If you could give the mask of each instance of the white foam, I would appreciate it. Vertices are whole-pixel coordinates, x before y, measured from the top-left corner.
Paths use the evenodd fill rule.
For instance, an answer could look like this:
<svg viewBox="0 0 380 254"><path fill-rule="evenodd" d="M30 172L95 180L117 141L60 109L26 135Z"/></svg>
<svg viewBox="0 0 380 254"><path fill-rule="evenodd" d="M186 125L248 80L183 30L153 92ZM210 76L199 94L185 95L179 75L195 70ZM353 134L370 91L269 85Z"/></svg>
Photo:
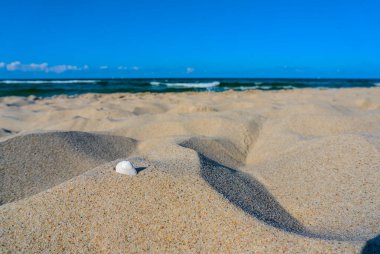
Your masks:
<svg viewBox="0 0 380 254"><path fill-rule="evenodd" d="M46 84L50 83L57 84L78 83L96 83L100 81L98 80L0 80L0 83L3 84Z"/></svg>
<svg viewBox="0 0 380 254"><path fill-rule="evenodd" d="M219 81L214 81L214 82L196 83L159 83L165 85L169 87L186 88L208 88L215 87L221 84L220 83Z"/></svg>
<svg viewBox="0 0 380 254"><path fill-rule="evenodd" d="M152 81L154 82L150 82L150 85L157 86L161 84L162 83L158 82Z"/></svg>
<svg viewBox="0 0 380 254"><path fill-rule="evenodd" d="M380 86L380 82L376 83L373 84L376 86Z"/></svg>
<svg viewBox="0 0 380 254"><path fill-rule="evenodd" d="M254 90L259 88L256 86L251 86L247 87L245 86L241 86L238 88L242 91L249 90Z"/></svg>

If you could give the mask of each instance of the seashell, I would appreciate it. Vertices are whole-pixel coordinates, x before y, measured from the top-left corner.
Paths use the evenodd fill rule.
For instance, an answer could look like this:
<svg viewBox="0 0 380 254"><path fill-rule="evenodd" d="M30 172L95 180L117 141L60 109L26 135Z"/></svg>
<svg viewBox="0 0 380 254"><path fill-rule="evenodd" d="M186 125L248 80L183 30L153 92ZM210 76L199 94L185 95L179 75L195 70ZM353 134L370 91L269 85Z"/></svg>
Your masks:
<svg viewBox="0 0 380 254"><path fill-rule="evenodd" d="M118 173L130 175L137 175L137 171L136 170L130 161L122 161L118 163L115 168Z"/></svg>

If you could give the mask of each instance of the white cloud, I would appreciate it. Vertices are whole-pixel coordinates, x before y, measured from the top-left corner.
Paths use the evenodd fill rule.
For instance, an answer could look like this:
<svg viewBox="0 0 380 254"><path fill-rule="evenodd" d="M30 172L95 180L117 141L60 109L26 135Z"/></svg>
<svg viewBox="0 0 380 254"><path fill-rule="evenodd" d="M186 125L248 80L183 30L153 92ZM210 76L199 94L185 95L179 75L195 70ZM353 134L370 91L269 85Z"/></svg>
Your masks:
<svg viewBox="0 0 380 254"><path fill-rule="evenodd" d="M136 66L135 66L131 68L133 69L132 70L136 71L140 70L140 68Z"/></svg>
<svg viewBox="0 0 380 254"><path fill-rule="evenodd" d="M121 70L126 70L129 68L124 66L120 66L116 69Z"/></svg>
<svg viewBox="0 0 380 254"><path fill-rule="evenodd" d="M53 66L46 69L45 71L48 72L62 73L66 71L78 71L83 69L77 66L69 65L56 65L58 66Z"/></svg>
<svg viewBox="0 0 380 254"><path fill-rule="evenodd" d="M5 63L4 62L0 62L0 69L5 67Z"/></svg>
<svg viewBox="0 0 380 254"><path fill-rule="evenodd" d="M15 61L6 65L7 70L10 71L18 71L16 70L23 71L44 71L48 68L48 64L46 63L37 64L35 63L27 64L23 64L19 61Z"/></svg>
<svg viewBox="0 0 380 254"><path fill-rule="evenodd" d="M13 62L9 64L6 65L6 69L9 71L14 71L18 69L21 64L22 63L18 61L14 61L16 62Z"/></svg>
<svg viewBox="0 0 380 254"><path fill-rule="evenodd" d="M107 66L99 66L101 67L99 68L104 70L110 68Z"/></svg>
<svg viewBox="0 0 380 254"><path fill-rule="evenodd" d="M88 70L89 68L89 66L88 65L84 65L83 68L83 70Z"/></svg>
<svg viewBox="0 0 380 254"><path fill-rule="evenodd" d="M58 73L62 73L66 71L79 71L83 69L88 69L88 65L84 65L83 68L77 66L71 65L63 65L49 66L48 63L44 63L38 64L34 63L28 64L24 64L19 61L15 61L8 64L6 64L6 69L9 71L14 71L33 72L31 71L38 72L43 72L50 73L48 72Z"/></svg>
<svg viewBox="0 0 380 254"><path fill-rule="evenodd" d="M189 74L194 72L196 70L192 67L187 67L186 69L186 73L188 73Z"/></svg>

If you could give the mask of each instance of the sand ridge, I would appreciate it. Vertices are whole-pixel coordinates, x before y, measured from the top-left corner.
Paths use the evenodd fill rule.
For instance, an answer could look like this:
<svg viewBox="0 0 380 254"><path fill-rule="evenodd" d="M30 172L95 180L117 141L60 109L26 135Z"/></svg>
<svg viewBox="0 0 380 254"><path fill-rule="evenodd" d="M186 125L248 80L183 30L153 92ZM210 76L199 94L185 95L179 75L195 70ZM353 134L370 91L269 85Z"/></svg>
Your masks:
<svg viewBox="0 0 380 254"><path fill-rule="evenodd" d="M27 197L52 187L55 185L70 179L85 172L102 163L122 157L124 157L131 153L136 145L136 142L132 139L107 135L95 134L73 131L75 132L55 132L37 133L17 136L0 143L0 172L1 176L0 181L0 204L3 204Z"/></svg>

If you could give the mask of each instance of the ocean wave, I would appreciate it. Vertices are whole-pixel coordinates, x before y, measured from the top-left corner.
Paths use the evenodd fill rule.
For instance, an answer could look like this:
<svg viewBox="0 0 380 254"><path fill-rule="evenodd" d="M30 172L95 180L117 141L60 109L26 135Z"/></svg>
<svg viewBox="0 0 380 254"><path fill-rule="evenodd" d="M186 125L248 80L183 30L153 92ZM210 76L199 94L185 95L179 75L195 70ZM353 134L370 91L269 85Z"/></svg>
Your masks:
<svg viewBox="0 0 380 254"><path fill-rule="evenodd" d="M48 83L55 84L63 84L90 83L96 83L100 81L98 80L0 80L0 84L50 84Z"/></svg>
<svg viewBox="0 0 380 254"><path fill-rule="evenodd" d="M168 87L177 88L208 88L215 87L220 85L220 82L218 81L211 82L195 83L178 83L160 82L155 82L150 82L150 84L154 86L160 85L164 85Z"/></svg>
<svg viewBox="0 0 380 254"><path fill-rule="evenodd" d="M110 79L80 78L69 80L71 79L60 79L0 79L0 97L7 96L25 96L32 95L47 97L62 94L73 95L87 93L108 93L125 92L129 93L146 92L152 92L156 93L167 92L196 92L200 91L221 92L231 90L239 91L252 90L271 90L292 89L315 88L313 89L328 88L369 87L380 87L380 79L374 79L368 80L364 79L285 79L225 79L221 78L199 79L188 79L184 78L170 79L159 78L155 79Z"/></svg>
<svg viewBox="0 0 380 254"><path fill-rule="evenodd" d="M257 86L239 86L241 87L237 87L237 90L243 91L250 90L254 90L258 88Z"/></svg>

